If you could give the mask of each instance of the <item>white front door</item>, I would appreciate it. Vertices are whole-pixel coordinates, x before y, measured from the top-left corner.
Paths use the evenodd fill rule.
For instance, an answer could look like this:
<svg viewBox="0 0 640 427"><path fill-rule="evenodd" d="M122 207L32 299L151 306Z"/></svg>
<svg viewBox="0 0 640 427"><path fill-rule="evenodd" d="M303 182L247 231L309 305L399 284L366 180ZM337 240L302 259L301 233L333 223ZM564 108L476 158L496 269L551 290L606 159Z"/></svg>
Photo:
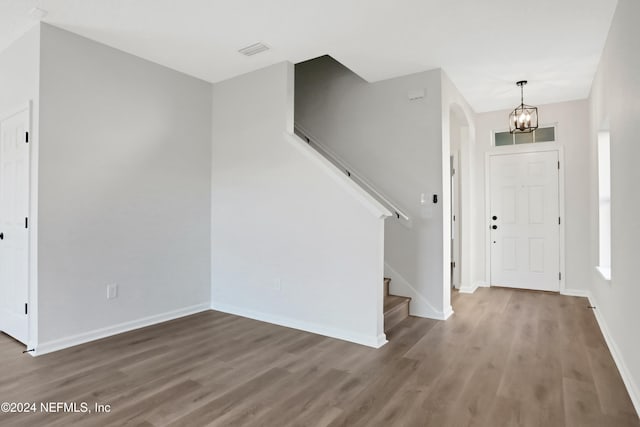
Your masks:
<svg viewBox="0 0 640 427"><path fill-rule="evenodd" d="M550 291L559 291L559 229L559 196L558 151L553 151L542 152L498 155L491 156L490 165L490 235L491 257L491 285Z"/></svg>
<svg viewBox="0 0 640 427"><path fill-rule="evenodd" d="M27 312L28 290L29 232L28 227L29 205L29 145L26 140L29 123L29 111L25 110L0 122L0 319L0 330L26 344L28 339L28 316Z"/></svg>

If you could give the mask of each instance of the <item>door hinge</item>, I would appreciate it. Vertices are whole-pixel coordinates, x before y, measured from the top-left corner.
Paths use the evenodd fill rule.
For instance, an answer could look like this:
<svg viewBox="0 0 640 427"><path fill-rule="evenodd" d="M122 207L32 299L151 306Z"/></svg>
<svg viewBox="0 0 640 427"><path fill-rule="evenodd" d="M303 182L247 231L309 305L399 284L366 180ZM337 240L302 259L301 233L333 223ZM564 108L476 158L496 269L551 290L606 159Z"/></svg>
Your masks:
<svg viewBox="0 0 640 427"><path fill-rule="evenodd" d="M29 143L29 132L25 132L25 143Z"/></svg>
<svg viewBox="0 0 640 427"><path fill-rule="evenodd" d="M28 228L28 217L25 217L25 228Z"/></svg>
<svg viewBox="0 0 640 427"><path fill-rule="evenodd" d="M560 271L559 274L559 280L562 280L562 276Z"/></svg>
<svg viewBox="0 0 640 427"><path fill-rule="evenodd" d="M561 222L561 217L559 217L558 219L558 223L560 226Z"/></svg>
<svg viewBox="0 0 640 427"><path fill-rule="evenodd" d="M559 160L557 164L558 166L558 171L560 168L560 164Z"/></svg>
<svg viewBox="0 0 640 427"><path fill-rule="evenodd" d="M451 267L454 268L456 267L456 262L454 261L452 262L451 263Z"/></svg>
<svg viewBox="0 0 640 427"><path fill-rule="evenodd" d="M452 170L452 175L455 175L456 174L456 170L454 167Z"/></svg>
<svg viewBox="0 0 640 427"><path fill-rule="evenodd" d="M28 303L25 303L25 315L29 314L28 313Z"/></svg>

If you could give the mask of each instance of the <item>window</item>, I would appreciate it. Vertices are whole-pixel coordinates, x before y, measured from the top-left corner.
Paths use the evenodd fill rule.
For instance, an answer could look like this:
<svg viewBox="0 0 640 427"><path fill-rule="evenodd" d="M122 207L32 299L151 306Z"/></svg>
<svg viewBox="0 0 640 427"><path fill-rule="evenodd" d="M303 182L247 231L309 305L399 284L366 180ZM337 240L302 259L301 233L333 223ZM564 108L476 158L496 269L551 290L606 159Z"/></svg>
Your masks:
<svg viewBox="0 0 640 427"><path fill-rule="evenodd" d="M494 142L495 146L504 146L508 145L521 144L545 142L551 142L555 141L555 126L551 126L549 127L541 127L530 133L516 133L512 134L508 131L504 132L494 132Z"/></svg>
<svg viewBox="0 0 640 427"><path fill-rule="evenodd" d="M598 133L598 176L599 208L599 261L598 270L606 280L611 280L611 205L610 140L610 135L609 131L602 131Z"/></svg>

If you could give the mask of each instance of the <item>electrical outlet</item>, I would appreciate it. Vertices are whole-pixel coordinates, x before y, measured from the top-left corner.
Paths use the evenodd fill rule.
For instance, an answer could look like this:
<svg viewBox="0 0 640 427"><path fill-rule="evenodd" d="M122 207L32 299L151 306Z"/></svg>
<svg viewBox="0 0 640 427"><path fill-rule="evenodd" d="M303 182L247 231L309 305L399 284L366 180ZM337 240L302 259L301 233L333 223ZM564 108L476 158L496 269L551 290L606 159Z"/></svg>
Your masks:
<svg viewBox="0 0 640 427"><path fill-rule="evenodd" d="M280 278L275 278L272 284L272 289L277 291L281 291L282 287L282 282Z"/></svg>
<svg viewBox="0 0 640 427"><path fill-rule="evenodd" d="M107 299L113 299L117 298L118 294L118 285L116 284L108 284L107 287Z"/></svg>

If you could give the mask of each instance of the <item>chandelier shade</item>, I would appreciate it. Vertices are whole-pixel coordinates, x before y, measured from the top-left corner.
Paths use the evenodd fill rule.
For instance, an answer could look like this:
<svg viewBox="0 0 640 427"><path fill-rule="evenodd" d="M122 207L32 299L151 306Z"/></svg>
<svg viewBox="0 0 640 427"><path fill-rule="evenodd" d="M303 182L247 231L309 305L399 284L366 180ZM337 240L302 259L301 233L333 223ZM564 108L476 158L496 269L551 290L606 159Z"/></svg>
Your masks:
<svg viewBox="0 0 640 427"><path fill-rule="evenodd" d="M523 86L527 84L527 81L520 81L516 83L521 89L521 104L510 113L509 120L510 127L509 129L510 133L530 133L538 128L538 111L537 107L524 104L523 99Z"/></svg>

